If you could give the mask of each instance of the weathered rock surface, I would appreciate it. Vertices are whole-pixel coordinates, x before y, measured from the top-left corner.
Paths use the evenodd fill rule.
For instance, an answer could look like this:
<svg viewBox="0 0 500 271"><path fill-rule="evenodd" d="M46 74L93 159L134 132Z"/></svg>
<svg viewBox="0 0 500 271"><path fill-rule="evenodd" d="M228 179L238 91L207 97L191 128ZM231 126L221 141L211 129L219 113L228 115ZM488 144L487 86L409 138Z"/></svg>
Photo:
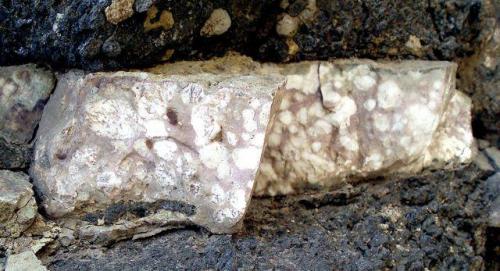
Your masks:
<svg viewBox="0 0 500 271"><path fill-rule="evenodd" d="M5 271L47 271L47 268L44 267L41 262L31 250L29 250L19 254L11 255L8 257Z"/></svg>
<svg viewBox="0 0 500 271"><path fill-rule="evenodd" d="M32 224L37 214L37 206L33 194L32 186L27 175L23 173L4 170L0 170L0 238L5 237L17 237Z"/></svg>
<svg viewBox="0 0 500 271"><path fill-rule="evenodd" d="M294 196L253 199L245 219L243 232L233 235L214 235L199 229L176 230L144 240L126 241L104 249L78 246L68 251L61 250L57 254L46 259L51 270L137 270L138 265L142 270L330 270L334 267L339 270L450 270L484 270L487 257L484 249L488 199L484 199L487 176L472 165L457 171L438 171L403 180L396 178L390 180L360 184L350 189L314 196ZM496 259L490 258L490 263Z"/></svg>
<svg viewBox="0 0 500 271"><path fill-rule="evenodd" d="M91 70L148 65L167 59L198 59L221 54L231 49L264 61L279 61L349 57L451 59L471 54L480 42L479 33L484 22L493 11L487 9L489 0L441 0L423 1L403 0L399 1L387 0L344 1L306 0L215 1L207 0L165 1L141 0L80 0L60 1L48 0L44 1L9 1L0 3L0 65L9 65L13 63L40 61L63 67L78 67ZM213 13L222 14L210 21Z"/></svg>
<svg viewBox="0 0 500 271"><path fill-rule="evenodd" d="M270 120L273 98L278 102L284 77L270 76L220 76L205 74L186 76L159 76L147 73L101 73L85 75L79 72L70 72L61 76L56 89L45 109L37 136L33 163L30 171L42 201L42 205L49 216L55 218L78 218L92 223L86 227L80 227L80 234L87 236L115 236L119 238L152 231L151 226L158 228L195 223L216 232L230 232L242 218L251 195L265 140L265 132Z"/></svg>
<svg viewBox="0 0 500 271"><path fill-rule="evenodd" d="M48 71L42 68L38 68L33 64L28 65L4 67L0 67L0 169L5 168L22 168L26 167L30 159L30 141L34 137L34 133L42 114L43 108L54 86L54 79L52 74Z"/></svg>
<svg viewBox="0 0 500 271"><path fill-rule="evenodd" d="M158 66L149 70L154 73L181 74L193 72L221 72L251 74L279 74L287 77L286 90L279 108L277 118L268 137L268 143L257 180L256 193L263 195L288 194L315 188L333 187L362 178L415 173L427 167L451 167L470 162L475 152L471 126L471 101L467 96L455 90L455 77L456 65L448 62L435 62L415 61L379 63L363 60L341 60L330 62L308 62L279 65L257 63L248 58L235 55L204 62L182 62Z"/></svg>

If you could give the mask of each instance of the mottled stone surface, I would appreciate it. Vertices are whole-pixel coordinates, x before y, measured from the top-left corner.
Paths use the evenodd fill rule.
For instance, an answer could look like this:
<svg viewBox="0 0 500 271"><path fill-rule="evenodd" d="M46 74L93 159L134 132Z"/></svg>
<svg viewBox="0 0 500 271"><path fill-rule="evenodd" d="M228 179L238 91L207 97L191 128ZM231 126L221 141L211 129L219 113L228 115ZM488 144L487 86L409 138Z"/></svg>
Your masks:
<svg viewBox="0 0 500 271"><path fill-rule="evenodd" d="M470 122L470 100L463 94L455 94L454 83L456 64L442 62L414 62L386 63L337 61L332 63L321 62L282 66L280 72L287 75L287 90L280 107L276 122L272 129L257 182L256 193L273 195L294 193L317 187L328 187L337 186L360 179L395 174L415 173L429 166L438 167L469 162L473 155L473 140Z"/></svg>
<svg viewBox="0 0 500 271"><path fill-rule="evenodd" d="M475 150L471 127L471 101L467 96L455 90L455 78L456 64L445 62L410 61L381 63L365 60L339 60L331 62L306 62L291 64L259 64L246 57L231 55L227 57L205 62L183 62L158 66L149 70L156 73L224 72L250 74L279 74L287 77L286 90L275 122L268 137L268 143L257 180L256 194L265 195L288 194L312 189L338 186L361 179L398 174L413 174L427 167L451 167L471 161Z"/></svg>
<svg viewBox="0 0 500 271"><path fill-rule="evenodd" d="M30 159L29 155L30 141L34 137L34 133L42 114L43 108L54 86L54 79L52 73L42 68L39 68L31 64L29 65L0 67L0 168L21 168L26 167Z"/></svg>
<svg viewBox="0 0 500 271"><path fill-rule="evenodd" d="M47 268L44 267L41 262L32 251L29 250L18 254L12 255L8 257L5 271L27 271L25 270L34 271L47 271Z"/></svg>
<svg viewBox="0 0 500 271"><path fill-rule="evenodd" d="M205 74L186 76L159 76L147 73L100 73L85 75L79 72L70 72L61 76L56 89L45 109L37 135L34 160L30 171L40 195L44 209L53 218L78 218L92 222L95 226L112 225L119 228L98 229L107 232L116 230L127 235L142 233L140 226L152 225L159 227L183 224L198 224L216 232L230 232L242 218L250 198L265 139L266 128L270 120L273 98L284 83L284 78L275 76L220 76Z"/></svg>
<svg viewBox="0 0 500 271"><path fill-rule="evenodd" d="M15 172L4 170L0 170L0 237L17 237L32 224L37 214L37 205L33 195L32 186L29 181L29 177L25 174L20 172Z"/></svg>
<svg viewBox="0 0 500 271"><path fill-rule="evenodd" d="M0 6L0 65L39 61L63 68L74 67L95 70L106 68L137 67L162 62L167 51L174 50L171 59L184 59L193 60L223 54L229 50L235 50L263 61L293 61L356 57L407 59L417 58L447 60L458 58L472 54L482 40L481 29L493 11L486 5L492 0L436 0L428 1L398 0L333 1L327 0L257 0L253 1L211 0L160 1L144 0L74 0L60 1L52 0L40 1L29 0L25 1L1 1ZM227 12L223 20L217 20L220 31L212 32L200 31L216 10L223 10ZM146 28L146 22L175 22L168 27ZM225 32L226 26L230 17L231 26ZM223 33L220 35L207 35L203 33Z"/></svg>

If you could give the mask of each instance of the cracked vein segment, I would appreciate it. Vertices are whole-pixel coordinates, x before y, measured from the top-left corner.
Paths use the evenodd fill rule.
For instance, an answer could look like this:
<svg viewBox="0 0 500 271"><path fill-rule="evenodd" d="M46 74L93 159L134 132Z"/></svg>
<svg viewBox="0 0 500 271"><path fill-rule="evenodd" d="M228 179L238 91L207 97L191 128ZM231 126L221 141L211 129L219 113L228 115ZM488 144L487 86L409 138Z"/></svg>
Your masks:
<svg viewBox="0 0 500 271"><path fill-rule="evenodd" d="M299 193L312 189L326 189L362 179L397 174L412 174L428 167L451 167L471 161L475 151L471 125L471 105L468 97L455 89L456 64L450 62L428 61L378 62L364 60L339 60L331 62L314 61L289 64L259 64L246 57L230 55L223 58L202 62L183 62L158 66L149 70L156 73L214 72L258 74L278 74L286 77L285 93L279 106L276 119L267 136L267 144L256 182L256 195L270 195Z"/></svg>

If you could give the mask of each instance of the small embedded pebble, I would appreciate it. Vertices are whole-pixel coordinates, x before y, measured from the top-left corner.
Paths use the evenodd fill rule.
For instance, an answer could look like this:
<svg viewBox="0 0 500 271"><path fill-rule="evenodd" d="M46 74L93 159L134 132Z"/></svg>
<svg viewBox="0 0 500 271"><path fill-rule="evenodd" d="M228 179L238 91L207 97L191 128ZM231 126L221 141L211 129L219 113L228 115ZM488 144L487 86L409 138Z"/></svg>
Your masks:
<svg viewBox="0 0 500 271"><path fill-rule="evenodd" d="M226 32L231 26L231 19L227 11L219 8L213 11L208 19L205 23L200 32L200 36L208 37L220 35Z"/></svg>

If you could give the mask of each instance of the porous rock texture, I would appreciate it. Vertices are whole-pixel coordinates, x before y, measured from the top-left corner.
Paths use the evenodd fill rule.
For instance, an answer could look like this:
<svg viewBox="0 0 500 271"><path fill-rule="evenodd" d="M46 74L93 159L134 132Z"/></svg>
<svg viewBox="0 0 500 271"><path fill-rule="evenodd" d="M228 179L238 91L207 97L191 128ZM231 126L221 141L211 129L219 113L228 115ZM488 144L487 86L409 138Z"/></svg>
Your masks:
<svg viewBox="0 0 500 271"><path fill-rule="evenodd" d="M0 239L8 237L14 238L20 236L22 232L28 228L33 222L37 214L37 205L33 193L32 186L27 175L23 173L4 170L0 170Z"/></svg>
<svg viewBox="0 0 500 271"><path fill-rule="evenodd" d="M159 228L174 225L196 224L207 228L214 232L230 232L242 218L250 199L265 140L265 134L270 120L273 98L278 101L285 78L274 76L220 76L205 74L182 76L159 76L147 73L128 72L85 74L77 71L59 76L57 87L45 109L37 136L33 163L30 172L46 213L53 218L77 218L91 222L85 227L79 227L81 236L94 237L112 235L117 239L131 235L150 234Z"/></svg>
<svg viewBox="0 0 500 271"><path fill-rule="evenodd" d="M257 1L209 0L166 1L148 0L95 0L41 1L30 0L26 1L1 1L0 9L0 66L29 62L44 62L61 68L72 67L95 70L106 68L134 67L153 64L166 59L199 59L222 54L231 49L264 61L296 61L308 59L346 58L351 57L390 58L418 58L448 60L472 54L479 43L480 30L491 11L487 9L490 0L440 0L422 1L406 0L396 1L390 0L340 1L318 0L261 0ZM208 20L211 31L202 31ZM149 28L150 23L159 27Z"/></svg>
<svg viewBox="0 0 500 271"><path fill-rule="evenodd" d="M44 106L52 91L55 83L52 73L40 67L31 64L18 66L0 67L0 169L13 169L26 168L30 160L30 155L31 141L34 136L35 130L41 117Z"/></svg>
<svg viewBox="0 0 500 271"><path fill-rule="evenodd" d="M440 170L405 179L392 178L378 182L364 183L338 191L311 196L294 196L253 199L246 217L243 230L233 235L211 235L202 229L194 228L174 231L148 239L122 242L109 248L91 248L79 246L60 251L46 260L49 270L136 270L139 265L141 270L311 270L426 270L484 270L486 257L484 249L488 200L485 180L491 173L485 172L472 165L456 171L446 171Z"/></svg>
<svg viewBox="0 0 500 271"><path fill-rule="evenodd" d="M365 60L338 60L330 62L308 62L285 64L260 64L248 58L236 55L229 55L223 58L202 62L183 62L161 65L149 70L154 73L181 74L196 72L221 72L251 74L278 74L287 77L286 90L268 137L267 146L257 179L256 195L290 194L315 189L327 189L360 179L364 179L395 174L414 174L427 167L439 168L456 166L470 162L476 152L471 127L471 101L466 95L455 90L456 64L448 62L411 61L395 62L376 62Z"/></svg>

